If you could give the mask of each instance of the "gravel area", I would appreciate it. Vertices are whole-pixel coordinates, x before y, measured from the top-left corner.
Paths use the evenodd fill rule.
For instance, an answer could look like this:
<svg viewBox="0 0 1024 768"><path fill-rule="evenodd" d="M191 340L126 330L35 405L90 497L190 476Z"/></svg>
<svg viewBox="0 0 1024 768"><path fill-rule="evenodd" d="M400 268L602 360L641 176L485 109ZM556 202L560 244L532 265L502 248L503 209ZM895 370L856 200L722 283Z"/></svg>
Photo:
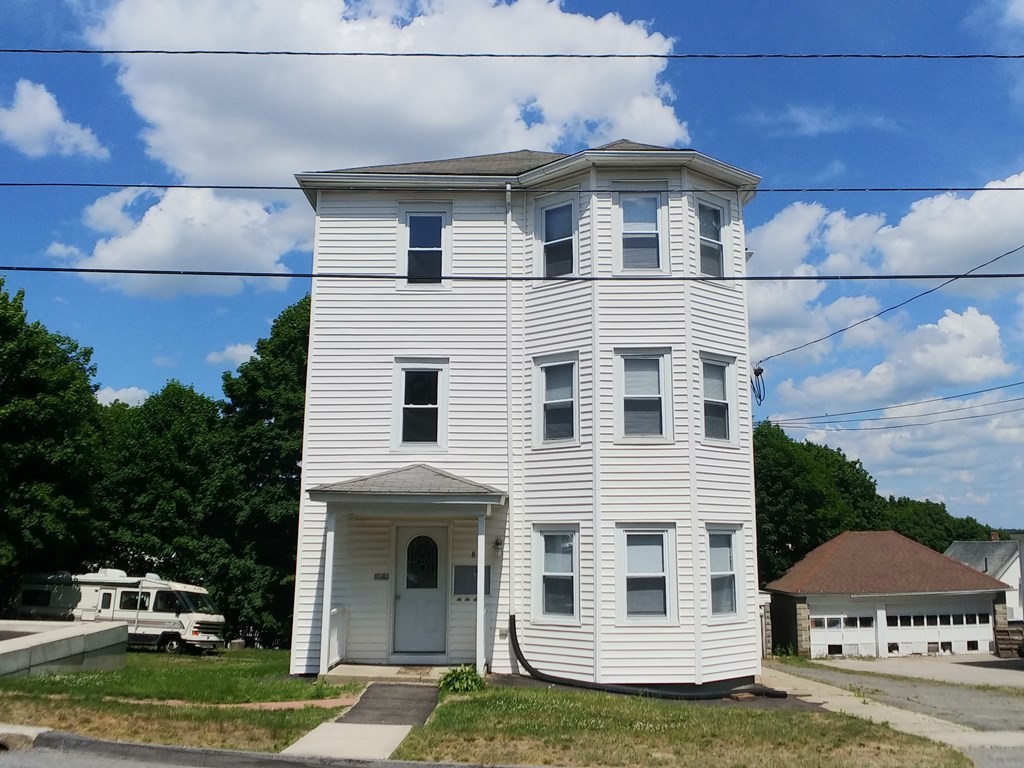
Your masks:
<svg viewBox="0 0 1024 768"><path fill-rule="evenodd" d="M995 690L921 680L912 680L871 673L862 673L784 664L772 664L779 669L791 674L816 680L855 692L866 697L886 704L961 724L977 730L996 731L1024 731L1024 696Z"/></svg>

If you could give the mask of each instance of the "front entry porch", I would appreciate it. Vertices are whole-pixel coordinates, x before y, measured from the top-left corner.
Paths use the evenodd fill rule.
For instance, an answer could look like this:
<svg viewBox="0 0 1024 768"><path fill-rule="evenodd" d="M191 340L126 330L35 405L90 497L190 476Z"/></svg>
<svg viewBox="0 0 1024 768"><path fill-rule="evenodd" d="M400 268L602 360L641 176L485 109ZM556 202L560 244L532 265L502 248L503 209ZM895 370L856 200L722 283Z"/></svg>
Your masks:
<svg viewBox="0 0 1024 768"><path fill-rule="evenodd" d="M360 669L348 678L389 680L423 678L426 682L452 664L473 663L481 674L487 669L489 641L493 641L505 525L504 507L505 493L424 465L414 466L310 490L311 500L326 502L326 527L322 591L319 675L326 675L341 666ZM371 674L363 669L371 664L376 671Z"/></svg>
<svg viewBox="0 0 1024 768"><path fill-rule="evenodd" d="M412 683L436 684L445 673L454 667L450 666L402 665L365 665L346 663L339 663L319 677L333 684L342 684L351 682Z"/></svg>

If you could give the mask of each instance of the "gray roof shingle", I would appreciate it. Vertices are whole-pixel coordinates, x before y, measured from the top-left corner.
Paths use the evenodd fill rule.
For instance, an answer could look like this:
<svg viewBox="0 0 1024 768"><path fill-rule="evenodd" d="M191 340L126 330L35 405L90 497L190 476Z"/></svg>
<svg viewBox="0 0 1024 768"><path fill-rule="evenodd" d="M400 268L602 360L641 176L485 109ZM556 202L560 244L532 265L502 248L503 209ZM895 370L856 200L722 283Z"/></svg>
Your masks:
<svg viewBox="0 0 1024 768"><path fill-rule="evenodd" d="M425 464L416 464L405 467L351 480L314 487L311 492L361 495L398 496L406 495L415 496L479 496L494 495L505 496L504 492L496 488L469 480Z"/></svg>
<svg viewBox="0 0 1024 768"><path fill-rule="evenodd" d="M1014 558L1020 556L1021 541L954 541L944 554L949 557L981 572L994 576L1001 573L1010 565Z"/></svg>

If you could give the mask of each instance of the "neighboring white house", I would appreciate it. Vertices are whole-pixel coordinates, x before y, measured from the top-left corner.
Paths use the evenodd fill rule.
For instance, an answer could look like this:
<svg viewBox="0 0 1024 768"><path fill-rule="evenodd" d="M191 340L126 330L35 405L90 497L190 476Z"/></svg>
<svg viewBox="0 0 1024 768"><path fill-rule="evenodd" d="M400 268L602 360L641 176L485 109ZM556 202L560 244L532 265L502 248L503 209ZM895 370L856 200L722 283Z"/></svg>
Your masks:
<svg viewBox="0 0 1024 768"><path fill-rule="evenodd" d="M1016 622L1024 621L1024 592L1021 588L1021 541L1000 541L996 539L989 541L954 541L946 551L946 555L979 571L995 578L1007 585L1006 598L1008 620Z"/></svg>
<svg viewBox="0 0 1024 768"><path fill-rule="evenodd" d="M746 260L741 209L753 195L759 177L696 152L621 141L569 155L528 151L296 175L317 214L292 661L292 673L318 673L336 664L472 664L498 672L519 671L507 627L512 614L526 662L548 674L595 682L703 684L750 680L760 672L746 291Z"/></svg>
<svg viewBox="0 0 1024 768"><path fill-rule="evenodd" d="M812 658L840 655L882 657L907 654L991 652L997 626L1005 627L1005 584L892 531L847 531L819 546L766 588L773 593L771 607L773 640L775 645Z"/></svg>

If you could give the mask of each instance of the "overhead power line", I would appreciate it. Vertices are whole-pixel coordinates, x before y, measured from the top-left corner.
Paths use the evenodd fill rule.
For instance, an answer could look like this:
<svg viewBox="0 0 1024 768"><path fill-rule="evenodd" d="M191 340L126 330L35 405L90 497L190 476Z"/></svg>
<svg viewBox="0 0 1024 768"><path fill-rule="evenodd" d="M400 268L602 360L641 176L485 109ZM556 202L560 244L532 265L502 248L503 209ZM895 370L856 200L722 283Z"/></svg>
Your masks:
<svg viewBox="0 0 1024 768"><path fill-rule="evenodd" d="M1024 279L1024 272L957 275L934 274L785 276L766 276L752 275L734 276L622 274L614 275L571 275L549 276L536 275L480 274L440 275L438 281L491 282L551 282L556 283L591 282L642 282L683 283L824 281L894 281L940 279ZM371 281L384 280L409 280L408 274L336 272L275 272L163 269L102 268L70 266L11 265L0 265L0 272L57 273L112 275L223 277L306 279L342 279Z"/></svg>
<svg viewBox="0 0 1024 768"><path fill-rule="evenodd" d="M995 417L996 416L1024 411L1024 406L988 413L963 416L921 422L863 427L833 427L825 431L836 432L877 431L896 429L905 429L913 427L921 427L953 422ZM802 429L823 429L819 426L809 425L794 425L787 428Z"/></svg>
<svg viewBox="0 0 1024 768"><path fill-rule="evenodd" d="M827 340L905 306L918 299L935 292L959 280L977 277L976 273L981 269L1011 255L1024 250L1024 243L1014 248L986 261L959 275L944 277L944 282L934 287L914 295L896 304L887 307L871 315L825 335L763 358L758 362L761 363L797 351Z"/></svg>
<svg viewBox="0 0 1024 768"><path fill-rule="evenodd" d="M793 417L781 420L768 420L773 423L781 425L787 422L793 422L808 421L884 411L897 409L973 396L1016 387L1024 385L1024 380L1006 384L967 392L903 403L886 405L863 409L811 416Z"/></svg>
<svg viewBox="0 0 1024 768"><path fill-rule="evenodd" d="M839 419L840 418L818 420L813 422L804 422L790 423L785 420L772 422L784 428L789 427L822 427L832 425L848 423L857 423L883 421L893 421L939 415L1004 405L1010 403L1024 401L1024 397L1018 397L989 403L981 403L909 415L897 415L853 418Z"/></svg>
<svg viewBox="0 0 1024 768"><path fill-rule="evenodd" d="M0 48L0 54L45 55L127 55L303 57L386 58L487 59L612 59L671 60L924 60L956 61L963 60L1024 60L1024 53L932 53L914 52L892 53L835 52L747 52L631 53L609 52L588 53L572 52L522 52L369 51L203 49L108 49L86 48Z"/></svg>
<svg viewBox="0 0 1024 768"><path fill-rule="evenodd" d="M0 188L73 188L122 189L127 188L165 190L172 189L246 191L301 191L299 185L205 184L115 182L80 182L0 181ZM765 187L749 187L759 193L816 194L843 193L955 193L991 192L1024 192L1024 186L898 186L842 187L789 186ZM464 186L432 187L431 192L504 192L496 187L468 187ZM699 192L736 193L737 187L721 188L704 188L692 190L673 190L677 192ZM571 192L582 194L610 194L615 190L575 188ZM563 187L553 188L529 188L530 193L561 192L568 191ZM642 189L629 190L637 192L666 193L666 189L662 188Z"/></svg>

